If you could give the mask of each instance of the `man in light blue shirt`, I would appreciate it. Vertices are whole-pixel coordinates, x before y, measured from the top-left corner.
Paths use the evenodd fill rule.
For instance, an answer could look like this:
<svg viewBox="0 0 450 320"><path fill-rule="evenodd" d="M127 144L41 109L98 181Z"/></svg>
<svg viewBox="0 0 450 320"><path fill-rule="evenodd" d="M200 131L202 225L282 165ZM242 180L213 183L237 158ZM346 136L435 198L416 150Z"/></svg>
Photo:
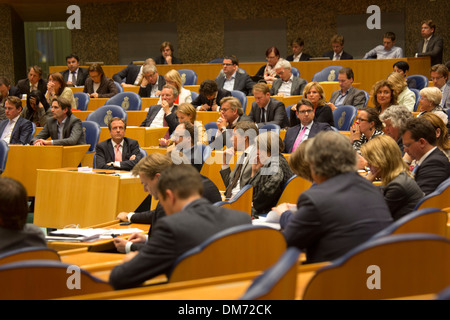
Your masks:
<svg viewBox="0 0 450 320"><path fill-rule="evenodd" d="M390 59L403 58L403 50L399 47L395 46L395 41L396 37L393 32L386 32L383 37L383 45L378 46L366 53L363 59L368 59L372 58L381 59Z"/></svg>

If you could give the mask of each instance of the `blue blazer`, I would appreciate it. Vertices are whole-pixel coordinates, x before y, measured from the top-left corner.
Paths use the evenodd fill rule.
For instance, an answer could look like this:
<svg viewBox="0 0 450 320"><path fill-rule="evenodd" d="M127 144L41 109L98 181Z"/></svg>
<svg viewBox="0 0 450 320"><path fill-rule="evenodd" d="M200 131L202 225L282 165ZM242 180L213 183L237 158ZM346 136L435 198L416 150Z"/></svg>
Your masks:
<svg viewBox="0 0 450 320"><path fill-rule="evenodd" d="M14 127L9 144L19 144L24 145L29 144L32 137L31 135L33 129L31 121L21 117L19 117L15 126ZM9 121L9 119L0 122L0 137L3 133L3 132Z"/></svg>
<svg viewBox="0 0 450 320"><path fill-rule="evenodd" d="M284 141L283 141L285 146L284 153L291 153L296 139L300 131L301 125L299 124L295 126L288 129L286 133ZM311 129L309 133L308 138L311 138L318 134L321 131L327 131L332 130L331 126L327 123L315 122L313 122Z"/></svg>

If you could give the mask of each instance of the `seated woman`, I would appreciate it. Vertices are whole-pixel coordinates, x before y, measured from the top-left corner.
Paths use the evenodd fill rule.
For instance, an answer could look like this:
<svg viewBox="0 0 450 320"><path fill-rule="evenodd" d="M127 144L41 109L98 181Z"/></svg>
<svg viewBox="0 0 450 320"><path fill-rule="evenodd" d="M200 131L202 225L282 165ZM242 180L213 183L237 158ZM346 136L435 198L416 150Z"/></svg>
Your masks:
<svg viewBox="0 0 450 320"><path fill-rule="evenodd" d="M166 82L166 84L169 84L173 86L178 90L179 94L177 98L173 104L178 105L184 103L191 103L192 101L191 91L184 88L183 85L181 76L177 70L173 69L167 72L164 76L164 78ZM158 102L159 105L161 102L161 97Z"/></svg>
<svg viewBox="0 0 450 320"><path fill-rule="evenodd" d="M374 84L371 91L371 95L373 96L373 103L375 107L379 114L382 114L386 109L392 105L397 105L397 94L393 87L392 83L386 80L380 80Z"/></svg>
<svg viewBox="0 0 450 320"><path fill-rule="evenodd" d="M410 112L414 112L414 108L416 99L414 92L409 89L406 80L406 78L399 73L393 72L388 76L388 81L392 83L394 89L398 97L397 100L397 104L405 106Z"/></svg>
<svg viewBox="0 0 450 320"><path fill-rule="evenodd" d="M422 115L422 117L427 119L431 122L434 127L436 131L437 143L437 147L443 151L450 160L450 142L449 137L448 130L443 121L439 116L434 113L427 112Z"/></svg>
<svg viewBox="0 0 450 320"><path fill-rule="evenodd" d="M196 120L197 111L193 105L189 103L181 103L178 107L175 113L178 119L178 123L183 123L181 122L187 121L191 122L194 126L195 130L195 134L197 135L197 142L201 144L208 144L208 139L206 131L201 122L197 121ZM167 140L162 137L159 141L160 146L168 146L172 145L173 141L172 139Z"/></svg>
<svg viewBox="0 0 450 320"><path fill-rule="evenodd" d="M449 124L448 123L448 116L447 114L440 105L442 98L442 93L440 89L436 87L427 87L420 90L420 114L417 116L419 117L428 112L434 113L442 119L445 125Z"/></svg>
<svg viewBox="0 0 450 320"><path fill-rule="evenodd" d="M73 93L71 89L67 86L65 81L61 73L53 73L49 75L47 85L47 91L45 97L49 105L51 105L53 98L57 98L61 96L70 102L72 110L77 108L77 107Z"/></svg>
<svg viewBox="0 0 450 320"><path fill-rule="evenodd" d="M110 98L118 93L119 91L115 84L113 80L105 75L102 68L100 64L94 63L88 68L89 76L86 80L83 92L90 94L90 98Z"/></svg>
<svg viewBox="0 0 450 320"><path fill-rule="evenodd" d="M380 178L382 184L381 189L394 221L402 217L413 211L417 203L423 198L424 194L411 175L409 167L402 159L401 152L396 142L390 136L384 135L373 139L361 147L361 153L368 163L370 170L366 177L370 181Z"/></svg>
<svg viewBox="0 0 450 320"><path fill-rule="evenodd" d="M255 163L252 164L252 171L251 178L248 183L253 186L253 199L252 216L268 213L277 203L282 193L285 183L294 175L289 166L288 162L281 153L284 148L283 142L277 133L269 130L258 135L256 139L257 147L257 154Z"/></svg>
<svg viewBox="0 0 450 320"><path fill-rule="evenodd" d="M309 82L305 87L303 93L303 97L311 101L313 105L315 111L314 122L320 122L327 123L334 128L334 120L333 113L331 107L327 103L325 99L325 95L323 87L317 82ZM294 126L300 123L296 115L296 105L290 111L290 127Z"/></svg>
<svg viewBox="0 0 450 320"><path fill-rule="evenodd" d="M280 59L280 54L279 50L275 47L271 47L266 50L266 56L267 64L261 67L257 73L256 73L255 77L259 77L264 80L267 84L272 84L273 82L277 77L277 75L274 67L278 62Z"/></svg>
<svg viewBox="0 0 450 320"><path fill-rule="evenodd" d="M52 117L51 109L44 95L38 90L34 90L29 94L27 96L27 101L22 111L21 116L22 117L34 123L35 123L36 127L44 127L48 119Z"/></svg>
<svg viewBox="0 0 450 320"><path fill-rule="evenodd" d="M350 139L355 150L360 154L360 149L362 145L366 143L370 140L379 135L383 135L383 124L379 118L378 113L375 109L370 107L366 107L358 112L358 116L355 120L355 122L351 128L350 135Z"/></svg>

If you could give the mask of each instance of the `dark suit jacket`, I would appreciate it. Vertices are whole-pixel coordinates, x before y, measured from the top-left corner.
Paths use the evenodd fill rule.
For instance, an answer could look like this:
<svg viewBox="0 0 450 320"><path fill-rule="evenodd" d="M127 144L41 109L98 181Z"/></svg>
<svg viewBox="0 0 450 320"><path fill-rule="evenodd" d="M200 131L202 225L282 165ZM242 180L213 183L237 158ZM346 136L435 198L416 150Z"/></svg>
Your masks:
<svg viewBox="0 0 450 320"><path fill-rule="evenodd" d="M98 93L98 97L101 98L110 98L118 93L118 90L114 82L111 78L109 78L104 75L101 80L100 85L96 92ZM84 87L83 92L90 94L94 93L93 80L89 77L88 77L85 82L85 86Z"/></svg>
<svg viewBox="0 0 450 320"><path fill-rule="evenodd" d="M427 51L424 53L422 53L423 45L425 40L423 39L418 42L417 47L417 52L419 57L424 56L430 56L431 62L431 66L435 65L436 64L442 64L443 54L443 40L441 36L437 35L433 35L429 41L427 47Z"/></svg>
<svg viewBox="0 0 450 320"><path fill-rule="evenodd" d="M277 124L282 128L289 126L289 121L286 113L286 109L284 104L280 101L276 99L271 97L268 105L266 115L265 114L266 119L266 123L261 123L261 109L256 102L253 102L249 116L253 122L257 123L259 128L265 124L273 123Z"/></svg>
<svg viewBox="0 0 450 320"><path fill-rule="evenodd" d="M110 275L109 281L115 289L120 289L138 286L143 282L159 274L164 273L168 276L177 258L190 249L200 244L215 234L221 231L234 226L251 223L251 219L249 215L245 213L220 207L216 207L204 199L198 199L188 204L182 211L160 219L152 232L151 240L145 245L133 259L118 266L113 269Z"/></svg>
<svg viewBox="0 0 450 320"><path fill-rule="evenodd" d="M128 66L117 73L113 75L112 79L117 82L120 83L124 82L127 84L134 85L134 83L140 71L141 67L133 64L129 64Z"/></svg>
<svg viewBox="0 0 450 320"><path fill-rule="evenodd" d="M122 160L120 163L120 168L115 168L117 167L107 165L107 163L115 161L115 154L112 143L112 139L108 139L96 145L95 156L96 168L101 169L116 169L122 170L131 171L134 166L140 161L141 157L138 141L125 137L124 136L124 141L122 153ZM132 155L136 156L135 160L129 160Z"/></svg>
<svg viewBox="0 0 450 320"><path fill-rule="evenodd" d="M328 123L329 125L334 127L334 120L333 113L331 109L332 108L327 105L316 107L314 121L317 122L321 122ZM290 124L290 128L298 124L300 124L300 122L296 114L296 112L291 109L289 110L290 114L289 120Z"/></svg>
<svg viewBox="0 0 450 320"><path fill-rule="evenodd" d="M75 86L84 86L85 84L85 82L89 75L88 70L84 68L79 68L78 71L76 78L76 82ZM64 71L63 70L62 74L65 81L67 82L69 78L70 71L68 69Z"/></svg>
<svg viewBox="0 0 450 320"><path fill-rule="evenodd" d="M285 150L284 148L284 153L291 153L296 139L299 133L301 128L301 124L299 124L295 126L287 129L285 137L283 143L284 141ZM331 126L327 123L323 123L317 122L314 121L312 125L311 129L308 135L308 139L312 138L316 135L321 131L327 131L332 130Z"/></svg>
<svg viewBox="0 0 450 320"><path fill-rule="evenodd" d="M0 254L3 254L13 250L16 250L24 248L39 247L47 247L45 236L41 229L35 225L31 224L26 224L22 230L12 230L0 227Z"/></svg>
<svg viewBox="0 0 450 320"><path fill-rule="evenodd" d="M309 54L303 53L302 54L300 57L300 61L306 61L310 60L311 56ZM289 56L286 59L287 61L291 61L292 62L294 58L294 55L293 54Z"/></svg>
<svg viewBox="0 0 450 320"><path fill-rule="evenodd" d="M205 96L201 94L199 94L197 98L196 98L192 101L192 105L196 107L199 106L206 104L210 106L211 106L211 100L210 100ZM230 92L224 89L220 88L219 87L216 99L216 103L219 107L220 105L220 101L223 99L221 98L232 96Z"/></svg>
<svg viewBox="0 0 450 320"><path fill-rule="evenodd" d="M341 60L349 60L353 59L353 56L348 53L344 51L343 51L341 55L340 61ZM321 56L325 57L329 57L331 61L332 59L333 61L334 52L335 51L331 50L326 52Z"/></svg>
<svg viewBox="0 0 450 320"><path fill-rule="evenodd" d="M153 86L151 84L147 84L147 85L145 88L141 86L138 93L141 97L151 97L151 94ZM163 87L166 83L165 79L163 76L159 75L158 78L158 90L160 90L161 91Z"/></svg>
<svg viewBox="0 0 450 320"><path fill-rule="evenodd" d="M362 90L352 87L345 98L344 99L343 104L346 105L350 105L354 106L358 109L362 109L364 107L365 101L365 94ZM332 94L329 102L333 103L334 104L340 93L340 89L336 91L332 92Z"/></svg>
<svg viewBox="0 0 450 320"><path fill-rule="evenodd" d="M9 92L8 96L15 96L21 98L21 94L19 88L18 88L15 86L10 86Z"/></svg>
<svg viewBox="0 0 450 320"><path fill-rule="evenodd" d="M448 159L444 153L437 147L423 162L417 169L415 173L415 179L417 183L424 193L427 195L434 191L443 181L450 177L450 163Z"/></svg>
<svg viewBox="0 0 450 320"><path fill-rule="evenodd" d="M16 86L21 94L27 94L27 96L30 92L30 83L28 79L23 79L18 81ZM47 90L47 83L45 80L41 79L40 79L38 83L37 88L44 96Z"/></svg>
<svg viewBox="0 0 450 320"><path fill-rule="evenodd" d="M238 70L235 75L235 80L233 90L237 90L242 92L247 96L249 96L253 95L252 92L253 87L255 83L250 77L247 73L241 72ZM225 81L225 76L222 72L215 80L218 86L218 88L223 88Z"/></svg>
<svg viewBox="0 0 450 320"><path fill-rule="evenodd" d="M253 147L252 152L254 154L249 154L248 158L249 158L247 162L245 162L241 170L241 176L240 174L239 184L241 188L249 183L251 178L252 170L252 160L256 155L256 147ZM232 171L230 167L220 170L220 174L226 188L233 180L236 173L237 164ZM237 163L242 163L244 156L244 152L237 161Z"/></svg>
<svg viewBox="0 0 450 320"><path fill-rule="evenodd" d="M166 60L165 59L162 55L154 59L156 64L166 64ZM174 56L172 56L172 64L183 64L182 60L179 59Z"/></svg>
<svg viewBox="0 0 450 320"><path fill-rule="evenodd" d="M222 132L217 136L215 136L210 144L212 150L222 150L224 146L231 147L232 143L227 131L232 128L232 124L229 124L224 132ZM243 115L239 117L237 121L250 121L255 122L250 117L245 114L243 114Z"/></svg>
<svg viewBox="0 0 450 320"><path fill-rule="evenodd" d="M32 137L31 136L33 128L31 121L21 117L19 117L16 123L12 132L9 144L19 144L24 145L29 144ZM0 122L0 138L3 132L9 121L9 119Z"/></svg>
<svg viewBox="0 0 450 320"><path fill-rule="evenodd" d="M302 95L303 93L304 87L305 87L307 83L304 79L294 76L293 79L290 95L293 96L298 95ZM270 90L270 95L274 95L278 94L278 92L282 84L283 80L279 78L274 81Z"/></svg>
<svg viewBox="0 0 450 320"><path fill-rule="evenodd" d="M86 144L85 135L82 126L82 121L72 114L72 115L66 118L66 120L63 131L63 138L58 140L58 134L57 121L55 118L51 118L47 119L47 123L39 133L31 140L30 144L33 144L36 140L41 139L45 140L50 137L53 141L53 145L60 145L64 146L79 145Z"/></svg>
<svg viewBox="0 0 450 320"><path fill-rule="evenodd" d="M141 123L140 127L150 127L151 124L160 110L162 109L161 105L151 105L149 109L145 120ZM176 115L177 106L175 105L174 104L172 111L168 116L164 116L169 128L169 132L171 135L174 130L175 130L179 123L178 124L178 119Z"/></svg>
<svg viewBox="0 0 450 320"><path fill-rule="evenodd" d="M287 225L284 233L288 246L295 246L301 249L306 249L307 263L331 261L343 255L353 248L368 240L372 236L389 225L393 222L391 215L382 195L373 184L355 172L349 172L331 178L303 192L299 197L297 204L298 209Z"/></svg>

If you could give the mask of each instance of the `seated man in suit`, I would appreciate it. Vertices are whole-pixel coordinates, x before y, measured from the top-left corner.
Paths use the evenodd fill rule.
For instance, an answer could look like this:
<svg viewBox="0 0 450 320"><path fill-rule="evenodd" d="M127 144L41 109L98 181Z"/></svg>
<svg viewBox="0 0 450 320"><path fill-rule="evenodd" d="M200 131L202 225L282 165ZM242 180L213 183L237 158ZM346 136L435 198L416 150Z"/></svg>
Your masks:
<svg viewBox="0 0 450 320"><path fill-rule="evenodd" d="M286 60L288 61L295 62L304 61L308 61L311 57L310 55L303 52L304 46L304 41L302 38L298 37L291 42L291 46L293 53L293 54L287 57Z"/></svg>
<svg viewBox="0 0 450 320"><path fill-rule="evenodd" d="M70 102L60 97L52 99L51 110L53 118L47 120L46 124L40 132L32 139L30 143L36 146L51 145L59 145L66 146L86 144L85 135L82 126L82 121L72 114ZM50 136L51 140L47 140Z"/></svg>
<svg viewBox="0 0 450 320"><path fill-rule="evenodd" d="M231 96L231 92L226 90L222 88L218 88L218 86L216 82L212 80L204 80L201 84L199 88L199 96L192 101L192 105L197 108L197 111L220 111L220 101L225 97Z"/></svg>
<svg viewBox="0 0 450 320"><path fill-rule="evenodd" d="M178 96L178 91L174 86L166 84L163 88L161 92L161 105L156 105L150 106L145 120L141 123L140 127L144 127L157 128L168 127L168 134L165 135L166 141L175 129L178 124L178 119L176 115L177 106L173 104Z"/></svg>
<svg viewBox="0 0 450 320"><path fill-rule="evenodd" d="M10 96L6 98L5 107L5 114L7 119L0 122L0 139L4 140L9 144L16 144L27 145L30 141L33 128L31 121L20 117L22 110L22 102L20 98L14 96Z"/></svg>
<svg viewBox="0 0 450 320"><path fill-rule="evenodd" d="M6 77L0 76L0 121L6 119L4 107L6 99L9 96L15 96L19 98L21 98L21 96L20 92L18 88L14 86L11 86L9 81Z"/></svg>
<svg viewBox="0 0 450 320"><path fill-rule="evenodd" d="M256 154L255 140L259 133L257 126L254 122L246 121L240 121L235 124L233 128L233 147L227 148L223 154L223 161L220 173L226 189L225 194L225 199L230 199L240 191L241 187L246 186L251 178L252 168ZM239 151L243 151L242 155L238 158L235 166L233 170L231 170L229 163L234 154Z"/></svg>
<svg viewBox="0 0 450 320"><path fill-rule="evenodd" d="M28 212L28 202L27 191L21 183L11 178L3 177L0 180L0 255L10 251L24 248L37 247L46 247L45 235L39 227L35 225L26 223Z"/></svg>
<svg viewBox="0 0 450 320"><path fill-rule="evenodd" d="M270 90L270 95L275 96L289 96L302 95L304 88L307 84L306 80L293 75L291 71L291 65L289 61L285 60L280 60L274 67L277 74L279 78L274 81Z"/></svg>
<svg viewBox="0 0 450 320"><path fill-rule="evenodd" d="M145 158L141 159L138 163L132 170L133 175L138 176L145 176L147 182L143 185L145 190L149 195L139 207L133 212L120 212L117 218L122 221L129 221L133 223L146 224L151 224L148 234L144 235L140 233L133 233L128 239L120 238L115 238L114 243L118 251L122 253L127 253L139 250L144 247L157 223L160 219L166 215L163 207L159 201L154 210L148 210L152 200L157 201L158 197L156 190L157 185L162 172L173 164L171 157L167 154L155 153L151 153ZM202 179L203 189L202 197L212 203L214 203L222 200L219 190L211 180L201 174Z"/></svg>
<svg viewBox="0 0 450 320"><path fill-rule="evenodd" d="M285 147L284 153L290 153L294 152L299 145L304 141L309 138L313 137L321 131L327 131L332 130L331 126L327 123L317 122L314 121L315 112L314 110L313 103L307 99L303 98L297 103L296 110L296 115L301 123L292 127L288 128L283 142Z"/></svg>
<svg viewBox="0 0 450 320"><path fill-rule="evenodd" d="M316 185L303 192L298 198L297 211L288 222L284 231L284 235L288 246L294 246L306 252L306 263L312 263L333 260L340 257L355 247L363 243L376 233L390 225L393 221L390 212L382 194L372 183L359 175L356 171L356 153L347 137L335 131L321 132L306 145L306 160L310 166L313 179ZM286 203L277 207L277 212L284 212L288 210Z"/></svg>
<svg viewBox="0 0 450 320"><path fill-rule="evenodd" d="M251 95L253 85L255 84L248 74L244 71L239 68L239 62L235 56L226 56L223 60L223 69L215 80L217 84L219 89L224 89L230 92L234 90L241 91L247 96Z"/></svg>
<svg viewBox="0 0 450 320"><path fill-rule="evenodd" d="M285 109L285 105L280 101L273 98L271 96L270 90L267 84L263 83L257 83L253 88L253 93L255 100L252 104L251 110L249 116L257 125L259 129L266 124L273 123L278 125L282 128L288 127L289 123Z"/></svg>
<svg viewBox="0 0 450 320"><path fill-rule="evenodd" d="M413 172L416 181L419 186L426 195L431 193L444 181L450 177L450 163L447 157L436 145L437 141L436 132L430 121L421 117L409 119L405 126L405 130L402 137L405 152L416 162Z"/></svg>
<svg viewBox="0 0 450 320"><path fill-rule="evenodd" d="M249 116L245 115L242 106L238 98L232 97L225 97L220 101L221 107L220 112L220 116L216 122L218 129L217 133L210 145L212 150L222 150L224 146L230 147L231 145L230 134L227 132L232 130L233 125L240 121L253 121Z"/></svg>
<svg viewBox="0 0 450 320"><path fill-rule="evenodd" d="M325 57L329 57L331 61L332 60L349 60L353 59L353 56L348 53L344 51L344 37L341 35L335 35L331 38L331 42L332 50L326 52L321 56Z"/></svg>
<svg viewBox="0 0 450 320"><path fill-rule="evenodd" d="M155 61L151 58L147 58L144 62L142 66L134 65L136 64L131 63L125 68L118 72L113 75L112 79L117 82L121 84L122 87L133 86L141 85L140 84L143 79L142 71L144 66L151 64L155 65Z"/></svg>
<svg viewBox="0 0 450 320"><path fill-rule="evenodd" d="M164 41L160 46L161 56L158 57L154 59L155 63L158 64L165 64L169 65L176 64L182 64L183 62L179 59L174 56L174 49L173 45L169 42L168 41Z"/></svg>
<svg viewBox="0 0 450 320"><path fill-rule="evenodd" d="M140 86L138 94L142 97L160 97L162 88L166 83L164 76L158 74L157 70L156 65L152 64L147 64L142 67L142 79L139 84Z"/></svg>
<svg viewBox="0 0 450 320"><path fill-rule="evenodd" d="M417 87L416 81L415 79L407 78L408 77L408 73L410 68L408 62L404 61L397 61L393 66L393 71L399 73L406 79L408 88L412 89L416 89Z"/></svg>
<svg viewBox="0 0 450 320"><path fill-rule="evenodd" d="M47 82L42 79L42 68L36 65L28 68L28 78L17 81L17 87L21 95L28 94L34 90L39 90L44 96L47 90Z"/></svg>
<svg viewBox="0 0 450 320"><path fill-rule="evenodd" d="M442 64L444 44L443 46L443 39L440 35L435 35L436 27L435 23L431 20L423 20L421 27L421 35L423 39L417 43L417 47L416 56L419 57L426 56L430 56L431 62L431 66L438 64Z"/></svg>
<svg viewBox="0 0 450 320"><path fill-rule="evenodd" d="M450 109L450 84L448 81L449 69L443 64L438 64L431 67L431 77L434 86L440 89L442 93L442 97L441 101L439 105L445 109Z"/></svg>
<svg viewBox="0 0 450 320"><path fill-rule="evenodd" d="M80 59L76 54L72 53L66 57L66 61L68 69L62 72L62 75L68 87L69 86L73 86L77 87L80 86L84 86L86 80L88 76L88 70L84 68L80 68Z"/></svg>
<svg viewBox="0 0 450 320"><path fill-rule="evenodd" d="M352 69L348 67L344 67L339 70L338 75L338 79L339 85L341 89L333 92L331 96L330 100L328 104L332 110L336 109L339 105L350 105L354 106L358 109L362 109L365 105L366 97L364 91L353 87L352 84L354 80L354 75Z"/></svg>
<svg viewBox="0 0 450 320"><path fill-rule="evenodd" d="M108 126L111 138L97 144L95 152L96 169L103 169L122 170L131 171L134 166L138 163L141 158L140 150L138 142L136 140L125 137L126 127L125 120L118 117L114 117L109 121Z"/></svg>
<svg viewBox="0 0 450 320"><path fill-rule="evenodd" d="M151 240L140 251L130 253L124 258L124 263L114 268L111 272L109 280L110 284L116 289L135 287L159 274L164 273L169 277L172 267L179 256L221 231L235 226L252 223L249 215L242 212L214 206L206 200L201 197L203 190L202 180L198 171L190 165L181 164L169 167L161 173L157 186L158 199L164 208L167 216L159 220L152 233ZM145 175L140 175L143 184L151 183Z"/></svg>
<svg viewBox="0 0 450 320"><path fill-rule="evenodd" d="M83 92L90 94L90 98L110 98L115 95L119 92L113 80L109 78L104 74L103 69L100 64L95 63L90 66L88 70L89 76L86 80Z"/></svg>

